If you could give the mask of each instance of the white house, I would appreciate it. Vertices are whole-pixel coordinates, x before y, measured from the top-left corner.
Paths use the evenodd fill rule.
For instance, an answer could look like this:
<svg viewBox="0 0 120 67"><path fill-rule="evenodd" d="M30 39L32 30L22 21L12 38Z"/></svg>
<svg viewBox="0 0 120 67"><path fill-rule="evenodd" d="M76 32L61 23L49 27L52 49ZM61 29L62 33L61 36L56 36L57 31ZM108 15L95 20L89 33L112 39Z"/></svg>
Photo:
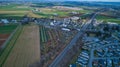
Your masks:
<svg viewBox="0 0 120 67"><path fill-rule="evenodd" d="M54 23L52 22L49 24L52 26L54 26Z"/></svg>
<svg viewBox="0 0 120 67"><path fill-rule="evenodd" d="M17 20L11 20L12 23L17 23Z"/></svg>
<svg viewBox="0 0 120 67"><path fill-rule="evenodd" d="M64 28L61 29L65 31L70 31L70 29Z"/></svg>
<svg viewBox="0 0 120 67"><path fill-rule="evenodd" d="M1 19L1 22L6 24L10 22L6 19Z"/></svg>

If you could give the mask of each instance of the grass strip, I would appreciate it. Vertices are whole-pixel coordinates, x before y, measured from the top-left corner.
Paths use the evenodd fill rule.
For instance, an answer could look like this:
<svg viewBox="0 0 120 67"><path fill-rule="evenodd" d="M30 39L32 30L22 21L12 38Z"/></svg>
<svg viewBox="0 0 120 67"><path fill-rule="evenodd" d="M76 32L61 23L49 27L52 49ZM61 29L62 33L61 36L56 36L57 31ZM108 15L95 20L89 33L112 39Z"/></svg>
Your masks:
<svg viewBox="0 0 120 67"><path fill-rule="evenodd" d="M20 27L16 32L14 36L12 38L8 43L5 49L3 49L3 50L0 54L0 67L2 67L6 60L12 50L12 49L14 46L18 38L21 33L22 29L22 27Z"/></svg>

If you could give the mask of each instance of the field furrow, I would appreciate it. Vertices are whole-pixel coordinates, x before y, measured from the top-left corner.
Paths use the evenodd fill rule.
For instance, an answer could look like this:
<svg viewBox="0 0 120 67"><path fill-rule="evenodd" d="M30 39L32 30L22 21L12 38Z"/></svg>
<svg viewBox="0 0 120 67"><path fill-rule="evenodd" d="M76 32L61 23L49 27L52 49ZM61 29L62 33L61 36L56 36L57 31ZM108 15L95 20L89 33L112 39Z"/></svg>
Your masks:
<svg viewBox="0 0 120 67"><path fill-rule="evenodd" d="M34 62L39 62L40 58L40 46L39 31L39 27L36 25L29 26L27 25L23 27L23 30L20 36L16 42L16 43L13 49L7 59L4 65L2 66L5 67L29 67L29 65L36 63Z"/></svg>

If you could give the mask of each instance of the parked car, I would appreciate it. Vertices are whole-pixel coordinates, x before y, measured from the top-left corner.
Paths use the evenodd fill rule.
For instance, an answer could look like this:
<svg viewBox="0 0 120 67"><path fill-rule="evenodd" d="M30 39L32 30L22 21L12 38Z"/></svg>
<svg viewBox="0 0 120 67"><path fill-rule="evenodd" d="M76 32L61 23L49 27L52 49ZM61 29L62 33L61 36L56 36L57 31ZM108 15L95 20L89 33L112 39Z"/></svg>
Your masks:
<svg viewBox="0 0 120 67"><path fill-rule="evenodd" d="M107 59L107 67L112 67L112 60L111 59Z"/></svg>

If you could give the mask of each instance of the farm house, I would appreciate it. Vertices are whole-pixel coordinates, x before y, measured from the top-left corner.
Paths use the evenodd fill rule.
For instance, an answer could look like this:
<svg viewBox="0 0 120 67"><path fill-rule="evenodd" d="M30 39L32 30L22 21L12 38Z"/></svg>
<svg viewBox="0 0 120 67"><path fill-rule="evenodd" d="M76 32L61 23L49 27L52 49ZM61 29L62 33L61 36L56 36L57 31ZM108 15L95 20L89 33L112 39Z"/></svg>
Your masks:
<svg viewBox="0 0 120 67"><path fill-rule="evenodd" d="M1 23L8 24L10 22L6 19L1 19Z"/></svg>

